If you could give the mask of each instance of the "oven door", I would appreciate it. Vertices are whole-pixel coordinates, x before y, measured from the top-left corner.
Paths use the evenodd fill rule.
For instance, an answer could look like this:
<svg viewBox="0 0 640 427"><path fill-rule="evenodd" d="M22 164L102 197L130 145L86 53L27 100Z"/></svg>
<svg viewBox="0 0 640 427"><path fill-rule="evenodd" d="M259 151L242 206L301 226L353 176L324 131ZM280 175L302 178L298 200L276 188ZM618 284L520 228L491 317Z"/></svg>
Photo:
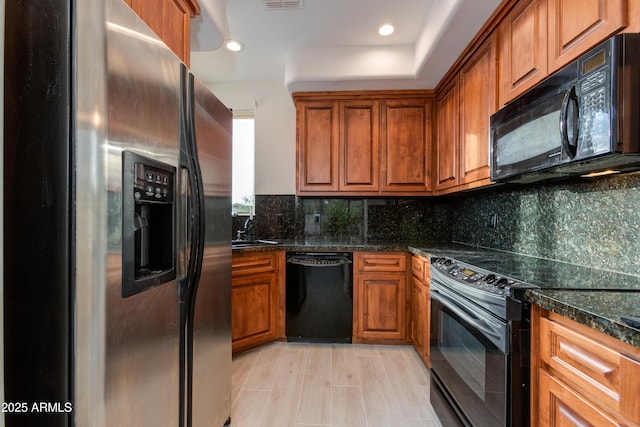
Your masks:
<svg viewBox="0 0 640 427"><path fill-rule="evenodd" d="M509 325L440 284L432 280L430 289L431 301L431 334L430 345L432 369L434 384L444 389L442 395L436 395L432 386L432 403L441 400L443 395L461 419L465 425L494 427L507 425L508 405L507 387L509 360L508 342L509 334Z"/></svg>

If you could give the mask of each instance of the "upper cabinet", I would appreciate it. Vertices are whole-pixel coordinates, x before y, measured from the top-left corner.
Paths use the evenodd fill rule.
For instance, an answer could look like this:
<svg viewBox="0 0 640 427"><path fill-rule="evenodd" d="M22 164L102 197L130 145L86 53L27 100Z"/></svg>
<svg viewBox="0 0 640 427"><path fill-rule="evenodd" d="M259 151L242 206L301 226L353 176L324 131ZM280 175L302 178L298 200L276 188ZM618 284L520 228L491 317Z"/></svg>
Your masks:
<svg viewBox="0 0 640 427"><path fill-rule="evenodd" d="M431 134L432 130L431 117L431 103L425 99L404 99L400 100L389 100L383 101L382 130L382 166L383 192L424 192L430 190L431 178Z"/></svg>
<svg viewBox="0 0 640 427"><path fill-rule="evenodd" d="M189 65L190 53L190 23L191 18L199 14L200 10L199 6L196 0L124 0L167 45L182 61Z"/></svg>
<svg viewBox="0 0 640 427"><path fill-rule="evenodd" d="M435 189L439 194L490 184L489 155L489 145L490 115L497 110L497 87L496 46L495 35L491 35L474 53L448 85L443 88L438 99Z"/></svg>
<svg viewBox="0 0 640 427"><path fill-rule="evenodd" d="M500 50L499 60L500 78L500 105L504 105L555 71L563 67L583 53L627 26L627 0L520 0L499 24Z"/></svg>
<svg viewBox="0 0 640 427"><path fill-rule="evenodd" d="M547 73L547 0L520 0L512 11L504 18L499 27L500 45L499 60L500 101L500 106L514 98L546 77Z"/></svg>
<svg viewBox="0 0 640 427"><path fill-rule="evenodd" d="M339 167L340 175L339 190L344 191L350 191L375 192L379 190L379 166L380 120L379 101L373 100L360 100L356 101L344 101L339 103L340 118L339 125Z"/></svg>
<svg viewBox="0 0 640 427"><path fill-rule="evenodd" d="M342 93L294 94L297 116L297 195L330 195L338 192L342 195L385 195L422 194L430 189L431 135L431 99L427 96L419 98L414 90L410 98L398 92L363 92L352 95Z"/></svg>
<svg viewBox="0 0 640 427"><path fill-rule="evenodd" d="M459 106L458 81L455 78L449 85L445 87L438 98L437 109L436 163L435 168L435 190L438 191L449 189L458 185L458 168L457 153L459 128L458 124L459 118L459 114L458 110Z"/></svg>
<svg viewBox="0 0 640 427"><path fill-rule="evenodd" d="M333 192L339 190L338 176L338 167L339 136L340 132L338 102L330 101L310 101L296 104L297 152L297 192Z"/></svg>
<svg viewBox="0 0 640 427"><path fill-rule="evenodd" d="M627 25L627 0L548 0L548 42L549 46L548 57L550 71L555 71L579 56L579 55L618 31Z"/></svg>
<svg viewBox="0 0 640 427"><path fill-rule="evenodd" d="M460 184L469 184L484 180L488 180L490 175L489 164L489 149L490 117L497 109L496 36L492 35L486 40L463 67L459 74L460 118L460 125L459 176Z"/></svg>

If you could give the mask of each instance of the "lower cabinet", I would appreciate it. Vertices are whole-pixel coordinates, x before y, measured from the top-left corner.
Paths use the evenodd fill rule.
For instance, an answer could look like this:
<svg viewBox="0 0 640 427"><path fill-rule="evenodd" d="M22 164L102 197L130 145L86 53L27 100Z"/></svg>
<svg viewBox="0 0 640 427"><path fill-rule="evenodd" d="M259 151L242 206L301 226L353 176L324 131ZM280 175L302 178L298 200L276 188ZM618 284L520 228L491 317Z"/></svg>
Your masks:
<svg viewBox="0 0 640 427"><path fill-rule="evenodd" d="M284 336L284 285L285 281L284 250L274 252L259 252L232 254L232 349L234 353L250 349Z"/></svg>
<svg viewBox="0 0 640 427"><path fill-rule="evenodd" d="M640 349L627 344L564 317L533 305L532 316L531 413L532 426L620 426L640 426Z"/></svg>
<svg viewBox="0 0 640 427"><path fill-rule="evenodd" d="M353 284L354 288L354 313L353 342L372 342L403 341L407 339L407 324L406 319L408 298L407 297L407 254L403 252L354 252Z"/></svg>
<svg viewBox="0 0 640 427"><path fill-rule="evenodd" d="M411 340L414 346L426 365L430 367L429 354L430 314L430 297L429 293L430 267L429 260L420 256L414 255L412 258L412 284L411 307L411 317L410 324Z"/></svg>

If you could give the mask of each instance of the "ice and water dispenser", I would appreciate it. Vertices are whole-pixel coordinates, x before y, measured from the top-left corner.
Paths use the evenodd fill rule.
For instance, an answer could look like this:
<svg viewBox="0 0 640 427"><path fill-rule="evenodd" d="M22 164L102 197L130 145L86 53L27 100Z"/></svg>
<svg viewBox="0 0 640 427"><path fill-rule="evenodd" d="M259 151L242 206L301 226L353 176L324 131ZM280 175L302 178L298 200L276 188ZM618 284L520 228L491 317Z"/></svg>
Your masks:
<svg viewBox="0 0 640 427"><path fill-rule="evenodd" d="M175 207L176 193L176 167L127 151L123 151L123 190L122 194L123 224L122 273L123 277L122 296L129 297L150 288L176 279Z"/></svg>

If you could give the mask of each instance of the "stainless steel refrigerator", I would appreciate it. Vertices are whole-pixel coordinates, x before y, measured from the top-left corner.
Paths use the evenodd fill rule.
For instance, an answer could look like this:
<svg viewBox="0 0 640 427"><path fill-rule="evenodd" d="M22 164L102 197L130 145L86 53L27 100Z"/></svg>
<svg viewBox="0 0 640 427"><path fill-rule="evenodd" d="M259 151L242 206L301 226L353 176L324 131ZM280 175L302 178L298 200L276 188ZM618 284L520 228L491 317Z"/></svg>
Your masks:
<svg viewBox="0 0 640 427"><path fill-rule="evenodd" d="M4 401L15 403L6 415L6 426L222 426L230 420L231 320L231 114L130 9L122 0L19 0L6 2L5 49L4 188Z"/></svg>

